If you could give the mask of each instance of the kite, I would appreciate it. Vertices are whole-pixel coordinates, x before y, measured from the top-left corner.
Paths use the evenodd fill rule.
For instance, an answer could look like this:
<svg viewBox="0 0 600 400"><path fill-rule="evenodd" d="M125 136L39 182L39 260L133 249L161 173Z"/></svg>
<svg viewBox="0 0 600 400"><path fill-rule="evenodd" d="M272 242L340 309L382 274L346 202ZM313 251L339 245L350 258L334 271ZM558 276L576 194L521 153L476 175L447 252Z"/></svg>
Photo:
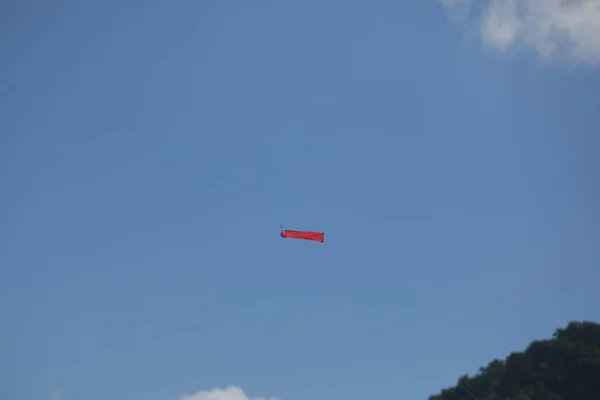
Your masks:
<svg viewBox="0 0 600 400"><path fill-rule="evenodd" d="M283 238L289 238L305 240L315 241L323 243L324 241L324 232L301 231L289 230L284 230L282 227L280 236Z"/></svg>

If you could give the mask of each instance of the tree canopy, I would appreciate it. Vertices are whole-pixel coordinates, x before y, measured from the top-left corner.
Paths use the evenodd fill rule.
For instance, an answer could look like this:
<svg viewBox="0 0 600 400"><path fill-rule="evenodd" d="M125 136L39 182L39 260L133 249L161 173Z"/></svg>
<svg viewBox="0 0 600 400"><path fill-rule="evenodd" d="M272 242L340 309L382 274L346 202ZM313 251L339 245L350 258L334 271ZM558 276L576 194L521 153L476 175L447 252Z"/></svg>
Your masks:
<svg viewBox="0 0 600 400"><path fill-rule="evenodd" d="M430 396L428 400L502 400L600 400L600 324L586 321L582 322L570 322L565 329L557 329L551 339L534 341L522 352L513 352L504 360L495 359L485 367L480 368L475 376L461 376L455 387L445 388L438 394Z"/></svg>

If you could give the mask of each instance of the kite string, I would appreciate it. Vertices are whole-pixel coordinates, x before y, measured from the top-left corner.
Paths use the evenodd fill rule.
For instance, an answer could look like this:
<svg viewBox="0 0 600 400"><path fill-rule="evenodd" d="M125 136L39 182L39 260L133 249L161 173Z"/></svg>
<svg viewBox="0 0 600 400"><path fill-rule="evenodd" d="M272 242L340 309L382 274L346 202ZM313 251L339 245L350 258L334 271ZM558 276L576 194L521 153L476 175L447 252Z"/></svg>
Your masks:
<svg viewBox="0 0 600 400"><path fill-rule="evenodd" d="M463 385L461 384L460 386L472 397L474 398L472 399L479 400L474 394Z"/></svg>

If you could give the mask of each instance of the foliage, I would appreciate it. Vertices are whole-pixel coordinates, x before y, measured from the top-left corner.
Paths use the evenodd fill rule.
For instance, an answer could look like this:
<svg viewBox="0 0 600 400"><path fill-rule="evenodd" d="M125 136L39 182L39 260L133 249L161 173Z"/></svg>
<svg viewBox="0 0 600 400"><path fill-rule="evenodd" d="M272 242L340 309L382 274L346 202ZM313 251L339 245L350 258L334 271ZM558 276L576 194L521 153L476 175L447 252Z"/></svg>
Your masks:
<svg viewBox="0 0 600 400"><path fill-rule="evenodd" d="M551 339L534 341L522 352L514 352L504 360L494 360L486 367L482 367L474 377L462 376L455 387L443 389L440 394L430 396L428 400L474 400L474 396L479 400L600 400L600 324L589 322L570 322L566 328L557 330Z"/></svg>

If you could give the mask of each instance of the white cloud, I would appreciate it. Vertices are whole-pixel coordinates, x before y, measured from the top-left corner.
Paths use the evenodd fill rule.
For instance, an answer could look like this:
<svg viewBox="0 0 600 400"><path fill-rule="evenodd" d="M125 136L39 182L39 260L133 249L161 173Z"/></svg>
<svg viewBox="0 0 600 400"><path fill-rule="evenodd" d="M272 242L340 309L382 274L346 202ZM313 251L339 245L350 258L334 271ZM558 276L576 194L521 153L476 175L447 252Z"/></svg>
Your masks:
<svg viewBox="0 0 600 400"><path fill-rule="evenodd" d="M486 44L500 51L506 51L513 48L530 49L534 50L542 57L546 59L561 55L590 64L600 65L600 0L481 0L477 2L470 0L439 0L450 10L471 5L481 7L479 15L475 20L483 40Z"/></svg>
<svg viewBox="0 0 600 400"><path fill-rule="evenodd" d="M61 391L56 391L52 393L51 392L50 399L53 400L62 400L62 396L60 392Z"/></svg>
<svg viewBox="0 0 600 400"><path fill-rule="evenodd" d="M235 386L231 386L224 388L216 388L206 391L200 391L193 394L188 394L181 396L179 400L278 400L277 398L255 397L249 397L242 388Z"/></svg>

